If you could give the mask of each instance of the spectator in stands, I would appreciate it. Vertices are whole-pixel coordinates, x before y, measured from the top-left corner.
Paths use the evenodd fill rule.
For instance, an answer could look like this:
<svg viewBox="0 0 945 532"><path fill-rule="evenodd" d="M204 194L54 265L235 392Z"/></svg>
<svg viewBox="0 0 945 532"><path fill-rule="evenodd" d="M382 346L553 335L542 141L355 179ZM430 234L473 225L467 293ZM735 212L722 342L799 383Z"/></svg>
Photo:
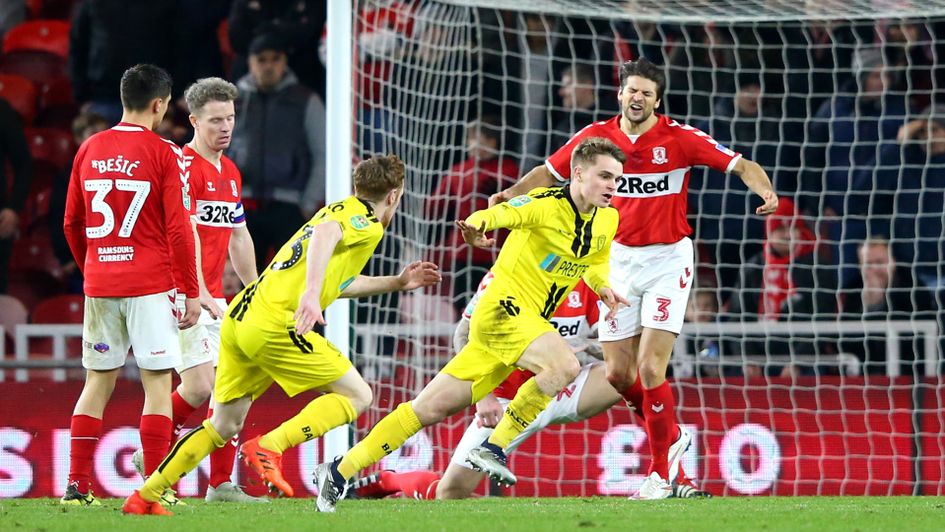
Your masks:
<svg viewBox="0 0 945 532"><path fill-rule="evenodd" d="M437 239L431 260L440 265L452 282L452 301L458 313L462 313L471 293L475 292L478 283L493 264L501 242L497 243L495 250L474 248L465 244L461 232L453 225L452 220L463 220L474 212L488 207L488 198L493 194L513 184L519 175L519 170L512 157L506 155L501 143L502 123L497 117L487 116L476 122L470 123L466 130L467 159L453 166L449 173L441 179L437 189L428 201L426 219L446 222L439 225Z"/></svg>
<svg viewBox="0 0 945 532"><path fill-rule="evenodd" d="M247 223L256 245L257 265L261 272L267 265L271 250L277 250L325 201L325 110L321 98L301 84L287 65L286 45L277 34L264 34L255 38L249 48L249 73L238 81L237 121L228 155L238 166L243 176L243 204L247 214Z"/></svg>
<svg viewBox="0 0 945 532"><path fill-rule="evenodd" d="M71 22L68 69L76 102L88 105L88 111L104 116L111 124L117 123L123 113L118 90L121 77L126 69L139 63L151 63L163 67L176 77L181 55L186 53L182 43L187 32L185 27L178 23L177 0L150 0L146 2L135 2L120 0L85 0L79 3ZM184 86L178 83L174 87Z"/></svg>
<svg viewBox="0 0 945 532"><path fill-rule="evenodd" d="M945 215L945 111L945 104L927 107L920 117L907 123L900 128L895 141L883 147L877 160L857 175L855 185L858 190L871 191L872 199L868 202L857 202L857 215L868 216L871 235L889 235L895 256L900 264L911 266L919 282L935 290L945 289L945 227L942 220Z"/></svg>
<svg viewBox="0 0 945 532"><path fill-rule="evenodd" d="M731 299L729 312L732 318L747 321L806 321L834 318L837 310L836 299L837 286L836 271L818 251L815 235L790 198L781 198L777 211L766 219L766 241L763 250L743 264L740 283ZM794 354L807 355L831 352L834 346L806 339L778 339L773 337L761 342L745 341L744 350L746 354L790 355Z"/></svg>
<svg viewBox="0 0 945 532"><path fill-rule="evenodd" d="M319 39L325 22L327 1L322 0L235 0L230 11L228 31L231 45L235 54L231 76L235 79L241 79L247 72L247 58L252 54L251 45L254 39L262 35L277 34L283 39L288 64L299 83L316 92L321 98L325 98L325 71L318 57Z"/></svg>
<svg viewBox="0 0 945 532"><path fill-rule="evenodd" d="M873 238L861 243L858 248L859 269L858 274L842 292L842 320L912 320L935 319L933 299L929 290L915 284L910 269L897 264L891 253L889 242L885 239ZM856 355L864 365L863 374L886 374L885 360L886 344L884 332L871 332L865 339L851 339L840 342L842 351ZM903 375L913 375L912 363L913 353L921 353L921 345L913 345L914 340L905 348L899 350L904 362Z"/></svg>
<svg viewBox="0 0 945 532"><path fill-rule="evenodd" d="M19 213L24 207L32 179L33 171L32 159L24 132L24 127L19 115L5 99L0 98L0 293L6 293L7 289L9 263L11 256L13 240L16 238L19 227ZM12 184L7 178L8 169L12 169L13 177Z"/></svg>
<svg viewBox="0 0 945 532"><path fill-rule="evenodd" d="M749 190L739 187L732 187L730 175L710 170L699 170L705 174L704 179L695 179L690 186L690 204L694 206L693 227L697 227L697 238L707 249L716 265L717 284L724 288L722 299L727 301L730 289L737 283L740 265L748 258L761 251L765 235L765 218L755 215L756 201ZM790 125L782 122L772 102L763 92L760 75L750 72L742 72L737 78L737 87L733 96L720 98L716 103L711 120L700 122L696 127L712 136L715 140L770 170L777 187L779 180L785 180L786 169L796 169L798 165L798 144L791 144L791 140L800 137L800 132L790 136Z"/></svg>
<svg viewBox="0 0 945 532"><path fill-rule="evenodd" d="M734 46L731 36L725 28L717 28L710 24L701 25L685 25L681 27L681 38L685 45L678 43L669 51L667 85L663 105L663 112L674 117L685 118L691 123L709 118L712 110L711 92L731 93L735 84L731 74L734 70L735 62Z"/></svg>
<svg viewBox="0 0 945 532"><path fill-rule="evenodd" d="M12 28L25 20L27 12L26 2L23 0L6 0L0 3L0 41L2 41L3 36Z"/></svg>
<svg viewBox="0 0 945 532"><path fill-rule="evenodd" d="M67 282L69 292L79 294L83 292L83 280L64 235L63 224L67 192L72 169L72 159L69 163L53 180L50 193L48 223L48 229L53 251L60 265L60 272ZM105 118L99 115L86 112L79 115L72 121L72 131L76 147L80 146L84 141L96 133L108 129L109 123Z"/></svg>
<svg viewBox="0 0 945 532"><path fill-rule="evenodd" d="M859 172L870 169L879 143L893 142L907 115L907 97L903 94L890 91L895 82L893 74L887 68L879 47L861 49L855 57L854 66L856 77L836 96L824 102L809 126L808 147L805 154L806 171L802 179L802 210L825 216L826 230L818 232L827 236L831 253L840 265L840 280L845 281L856 269L855 242L866 237L866 222L848 216L848 207L869 201L870 189L855 189L855 178Z"/></svg>
<svg viewBox="0 0 945 532"><path fill-rule="evenodd" d="M598 85L595 67L586 63L575 63L571 66L566 68L562 74L558 94L565 112L563 117L555 126L552 133L551 143L552 149L562 146L580 129L601 118L597 108L599 100L597 92Z"/></svg>
<svg viewBox="0 0 945 532"><path fill-rule="evenodd" d="M913 107L920 109L927 107L931 101L933 89L933 59L932 40L926 24L910 21L890 21L883 30L884 53L890 66L898 72L892 91L907 93Z"/></svg>

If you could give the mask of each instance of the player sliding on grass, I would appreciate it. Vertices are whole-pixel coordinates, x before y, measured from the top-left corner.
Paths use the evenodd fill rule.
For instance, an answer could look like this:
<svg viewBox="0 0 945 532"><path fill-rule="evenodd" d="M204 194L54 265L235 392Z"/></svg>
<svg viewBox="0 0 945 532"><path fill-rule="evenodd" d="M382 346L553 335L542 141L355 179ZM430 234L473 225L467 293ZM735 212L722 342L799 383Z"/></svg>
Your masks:
<svg viewBox="0 0 945 532"><path fill-rule="evenodd" d="M197 466L201 460L240 431L251 404L275 382L291 397L311 389L324 393L280 426L241 445L240 454L271 488L291 496L294 492L281 473L281 454L289 448L318 437L333 428L352 422L372 401L371 389L346 357L312 328L325 322L321 311L339 297L361 297L437 284L442 279L434 264L417 262L408 265L399 276L369 277L360 274L393 218L404 191L404 164L395 156L375 156L358 164L354 172L355 195L322 208L281 248L265 272L233 299L221 326L221 344L214 393L216 407L211 418L179 440L146 482L125 501L123 512L135 514L170 514L157 502L164 490Z"/></svg>
<svg viewBox="0 0 945 532"><path fill-rule="evenodd" d="M577 378L565 388L525 430L511 442L506 452L511 453L529 437L549 425L583 421L605 411L622 399L607 381L605 365L599 360L601 349L596 337L599 314L598 297L581 281L568 295L550 320L553 325L584 363ZM474 470L466 461L469 451L491 435L503 412L522 384L534 375L523 370L514 372L490 394L476 403L477 417L468 427L453 453L450 463L442 477L432 471L413 471L400 473L384 470L350 483L358 498L380 498L403 492L405 496L420 499L459 499L469 497L485 477L484 473ZM491 272L485 276L463 314L454 334L454 351L459 352L468 342L470 316L493 276ZM697 489L680 468L680 472L674 483L674 496L687 498L710 497L709 493Z"/></svg>
<svg viewBox="0 0 945 532"><path fill-rule="evenodd" d="M693 249L687 217L687 190L691 167L704 166L739 176L746 186L761 197L764 203L755 210L759 214L772 214L779 203L768 176L759 165L717 143L705 133L656 113L665 85L663 70L643 58L622 64L618 92L621 113L612 119L587 125L542 165L534 168L516 184L491 198L490 202L509 200L536 187L548 187L574 178L568 163L572 147L587 137L608 137L626 155L613 202L621 217L611 256L610 284L617 293L631 301L602 326L599 333L610 381L629 403L645 412L647 436L653 458L649 475L635 498L656 499L672 496L671 480L677 477L680 459L690 443L690 435L676 425L674 397L665 376L676 337L680 333L694 276Z"/></svg>
<svg viewBox="0 0 945 532"><path fill-rule="evenodd" d="M548 321L563 299L582 278L613 312L622 300L607 286L609 250L618 222L617 212L609 207L625 157L610 140L590 138L575 147L571 162L575 178L569 186L538 190L492 208L472 214L466 221L457 221L466 242L479 247L493 245L485 233L502 227L512 230L493 268L495 277L471 316L469 343L433 378L413 401L402 403L342 458L317 466L314 477L319 493L316 504L319 511L332 512L338 500L344 496L348 479L399 447L414 434L481 400L520 366L537 374L522 385L493 434L468 454L472 464L500 482L512 484L517 480L505 465L505 449L578 374L581 368L571 348Z"/></svg>

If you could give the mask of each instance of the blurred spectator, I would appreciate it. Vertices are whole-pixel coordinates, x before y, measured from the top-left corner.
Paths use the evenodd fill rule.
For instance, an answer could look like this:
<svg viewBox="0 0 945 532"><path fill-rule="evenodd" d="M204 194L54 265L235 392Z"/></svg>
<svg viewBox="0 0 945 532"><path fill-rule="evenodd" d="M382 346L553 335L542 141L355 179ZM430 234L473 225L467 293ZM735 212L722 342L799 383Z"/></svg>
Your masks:
<svg viewBox="0 0 945 532"><path fill-rule="evenodd" d="M85 0L79 4L71 22L69 52L69 73L76 102L89 105L88 111L103 116L113 125L120 120L122 112L119 91L121 76L126 69L139 63L150 63L163 67L176 77L186 29L178 20L177 0L152 0L145 2L131 2L124 0ZM175 84L175 95L182 93L182 86Z"/></svg>
<svg viewBox="0 0 945 532"><path fill-rule="evenodd" d="M488 207L488 198L493 194L512 185L519 175L518 168L512 157L505 156L500 142L502 125L497 117L488 116L469 125L466 130L466 144L468 159L455 165L440 181L437 189L428 201L426 219L443 221L433 249L434 256L430 259L442 268L452 282L453 304L461 314L468 300L468 294L474 291L479 282L492 265L501 242L497 243L495 250L488 250L465 245L461 233L453 224L453 220L463 220L474 212Z"/></svg>
<svg viewBox="0 0 945 532"><path fill-rule="evenodd" d="M869 217L870 233L875 236L885 235L890 238L895 256L901 264L911 265L920 283L936 290L945 288L945 229L942 222L945 215L945 111L945 104L927 107L919 119L912 120L900 128L896 142L883 147L878 158L871 166L875 165L875 172L868 169L861 171L856 178L856 188L870 192L872 196L870 202L860 201L856 214Z"/></svg>
<svg viewBox="0 0 945 532"><path fill-rule="evenodd" d="M935 319L934 306L931 294L926 288L916 286L909 268L898 265L892 256L889 242L883 239L869 239L858 247L859 268L857 277L843 291L841 319L852 320L910 320ZM863 372L867 374L886 374L885 359L886 347L885 330L869 333L865 339L849 339L841 342L841 350L856 355L865 366ZM903 360L903 374L910 375L914 372L910 367L915 353L922 353L921 345L912 345L913 339L907 347L899 350Z"/></svg>
<svg viewBox="0 0 945 532"><path fill-rule="evenodd" d="M696 363L702 376L717 377L728 372L722 360L722 345L719 338L713 336L707 337L699 336L690 338L688 348L690 353L696 354ZM689 323L714 323L719 321L719 302L717 290L713 285L694 287L686 308L685 321Z"/></svg>
<svg viewBox="0 0 945 532"><path fill-rule="evenodd" d="M177 72L174 82L179 87L186 88L198 79L208 77L224 77L224 63L218 33L219 26L229 15L232 0L177 0L177 24L184 29L182 40Z"/></svg>
<svg viewBox="0 0 945 532"><path fill-rule="evenodd" d="M907 94L913 107L922 108L928 106L931 101L933 89L932 79L933 75L932 40L926 25L913 21L891 21L883 30L884 53L889 64L896 73L893 91Z"/></svg>
<svg viewBox="0 0 945 532"><path fill-rule="evenodd" d="M763 251L750 259L743 265L740 283L732 296L729 311L733 318L746 321L805 321L834 318L837 310L836 299L837 286L836 271L818 252L816 237L790 198L782 197L776 212L766 219L766 240ZM745 341L744 352L750 355L809 355L829 352L834 347L813 340L778 338L772 337L763 341Z"/></svg>
<svg viewBox="0 0 945 532"><path fill-rule="evenodd" d="M825 216L826 230L819 232L827 237L831 253L840 265L840 280L843 281L856 270L855 243L866 236L865 220L846 217L849 207L868 202L871 189L854 189L856 173L872 168L879 144L893 141L907 114L907 97L891 92L894 81L884 62L880 49L872 47L860 50L854 60L856 78L837 95L824 103L810 123L808 148L805 153L805 165L808 169L802 179L802 209ZM841 246L841 240L848 243Z"/></svg>
<svg viewBox="0 0 945 532"><path fill-rule="evenodd" d="M576 63L564 70L561 79L558 94L561 99L565 114L562 120L557 123L552 133L551 145L553 150L564 145L576 132L600 118L597 107L599 101L597 93L597 81L594 67L585 63Z"/></svg>
<svg viewBox="0 0 945 532"><path fill-rule="evenodd" d="M726 28L718 28L711 24L704 25L687 25L681 27L682 39L688 44L674 46L669 52L667 75L667 85L661 112L682 119L691 123L708 118L711 114L713 103L711 99L712 92L732 93L734 82L730 73L734 71L735 61L734 46Z"/></svg>
<svg viewBox="0 0 945 532"><path fill-rule="evenodd" d="M247 57L252 54L251 45L254 39L262 35L277 34L283 39L289 66L299 82L317 93L321 98L325 98L325 70L318 56L319 39L325 24L327 2L320 0L234 0L229 18L229 35L231 46L236 54L231 75L233 79L241 79L247 72Z"/></svg>
<svg viewBox="0 0 945 532"><path fill-rule="evenodd" d="M22 122L19 115L5 99L0 98L0 292L5 293L7 289L8 272L12 249L12 243L17 234L19 221L19 213L24 207L32 179L33 165ZM12 184L7 178L8 169L12 169L13 175Z"/></svg>
<svg viewBox="0 0 945 532"><path fill-rule="evenodd" d="M27 8L25 0L5 0L0 3L0 42L2 42L3 36L12 28L25 20L27 13Z"/></svg>
<svg viewBox="0 0 945 532"><path fill-rule="evenodd" d="M521 113L522 141L520 151L523 155L520 168L531 168L542 163L545 157L554 151L557 147L548 149L546 131L551 124L549 120L549 107L551 103L551 83L553 79L553 51L556 37L553 31L556 21L554 17L538 13L522 13L521 18L522 30L519 34L517 48L519 55L518 70L508 73L518 79L521 84Z"/></svg>
<svg viewBox="0 0 945 532"><path fill-rule="evenodd" d="M54 254L59 261L61 274L67 279L69 293L83 293L83 286L82 277L64 235L63 224L67 192L72 169L72 158L69 163L53 180L50 193L48 223L48 229ZM80 146L87 139L96 133L109 128L109 122L102 116L90 113L82 113L72 121L72 131L76 147Z"/></svg>
<svg viewBox="0 0 945 532"><path fill-rule="evenodd" d="M727 300L729 291L737 282L741 265L750 257L761 251L765 235L764 218L755 214L758 198L746 188L730 186L731 175L703 169L705 179L692 181L697 185L690 188L690 203L693 207L693 227L697 227L697 237L708 249L715 262L718 286L725 287L722 300ZM759 74L744 72L737 77L737 87L733 97L721 97L715 105L712 119L695 125L722 144L758 163L771 173L776 185L785 168L798 167L799 151L782 141L784 131L789 131L763 92ZM799 138L801 132L796 132L786 138Z"/></svg>
<svg viewBox="0 0 945 532"><path fill-rule="evenodd" d="M323 103L315 93L301 84L288 66L285 44L278 35L266 34L255 38L249 48L249 73L238 81L237 122L227 155L237 164L243 176L243 205L246 210L248 227L256 244L257 264L261 272L266 267L271 249L277 250L325 201L325 111Z"/></svg>

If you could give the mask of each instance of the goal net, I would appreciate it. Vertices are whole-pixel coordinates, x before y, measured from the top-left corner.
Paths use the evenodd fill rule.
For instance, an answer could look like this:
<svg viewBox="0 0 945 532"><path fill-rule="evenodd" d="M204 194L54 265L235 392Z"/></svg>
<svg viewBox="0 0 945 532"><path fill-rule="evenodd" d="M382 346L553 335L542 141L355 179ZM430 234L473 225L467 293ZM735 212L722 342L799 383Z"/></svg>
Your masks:
<svg viewBox="0 0 945 532"><path fill-rule="evenodd" d="M767 219L753 214L760 202L736 176L693 168L689 185L689 208L698 273L685 329L678 340L671 367L679 420L696 436L683 462L686 473L715 495L884 494L945 494L945 450L941 348L945 191L945 1L874 0L814 1L631 0L433 1L358 0L354 12L356 157L391 151L408 165L407 187L399 213L371 267L373 273L394 273L410 260L433 260L444 270L444 285L438 289L355 302L352 321L353 359L375 388L377 401L357 426L356 439L401 401L411 398L449 359L452 328L496 254L463 246L452 222L486 206L487 198L542 162L582 126L617 115L617 66L643 56L664 68L667 81L660 112L699 129L765 168L782 200L778 216ZM511 462L521 481L510 493L520 495L628 495L640 485L649 461L645 430L623 404L590 420L545 430L515 453ZM390 469L444 469L474 409L420 434L379 466Z"/></svg>

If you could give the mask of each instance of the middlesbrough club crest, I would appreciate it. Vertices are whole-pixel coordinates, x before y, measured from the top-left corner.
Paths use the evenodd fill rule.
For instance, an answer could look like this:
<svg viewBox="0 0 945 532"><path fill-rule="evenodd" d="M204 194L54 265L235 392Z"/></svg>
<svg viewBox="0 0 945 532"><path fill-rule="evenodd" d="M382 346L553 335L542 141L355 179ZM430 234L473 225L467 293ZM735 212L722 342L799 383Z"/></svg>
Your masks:
<svg viewBox="0 0 945 532"><path fill-rule="evenodd" d="M668 162L666 155L666 147L654 147L652 150L653 156L652 160L652 164L664 164Z"/></svg>

